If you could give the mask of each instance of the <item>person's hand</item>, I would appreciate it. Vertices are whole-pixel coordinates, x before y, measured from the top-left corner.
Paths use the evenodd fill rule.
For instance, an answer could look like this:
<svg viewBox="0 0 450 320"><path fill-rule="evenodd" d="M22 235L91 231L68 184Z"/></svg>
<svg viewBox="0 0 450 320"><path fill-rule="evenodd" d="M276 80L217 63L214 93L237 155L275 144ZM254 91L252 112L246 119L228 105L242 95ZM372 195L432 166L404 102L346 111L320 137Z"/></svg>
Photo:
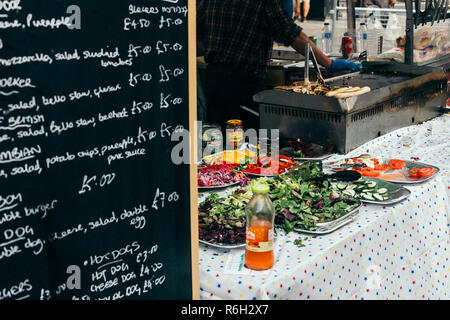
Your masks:
<svg viewBox="0 0 450 320"><path fill-rule="evenodd" d="M361 65L358 63L350 62L346 60L342 59L343 60L333 60L330 67L330 71L334 73L335 72L343 71L348 70L353 71L351 72L356 72L361 70Z"/></svg>

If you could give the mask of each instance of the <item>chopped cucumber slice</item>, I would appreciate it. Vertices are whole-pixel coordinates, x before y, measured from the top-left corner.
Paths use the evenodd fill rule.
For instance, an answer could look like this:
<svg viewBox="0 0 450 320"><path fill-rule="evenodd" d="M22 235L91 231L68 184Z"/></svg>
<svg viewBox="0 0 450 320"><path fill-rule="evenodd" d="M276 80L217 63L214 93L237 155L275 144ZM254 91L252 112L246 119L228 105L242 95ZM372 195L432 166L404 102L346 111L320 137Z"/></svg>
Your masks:
<svg viewBox="0 0 450 320"><path fill-rule="evenodd" d="M382 195L378 194L373 194L373 197L378 200L383 201L384 199L384 197Z"/></svg>
<svg viewBox="0 0 450 320"><path fill-rule="evenodd" d="M357 194L356 193L354 190L348 189L344 191L343 190L343 194L353 197Z"/></svg>
<svg viewBox="0 0 450 320"><path fill-rule="evenodd" d="M384 194L388 192L389 191L385 188L381 188L376 191L380 194Z"/></svg>
<svg viewBox="0 0 450 320"><path fill-rule="evenodd" d="M373 196L369 194L365 194L364 197L366 200L373 200L371 201L375 200Z"/></svg>

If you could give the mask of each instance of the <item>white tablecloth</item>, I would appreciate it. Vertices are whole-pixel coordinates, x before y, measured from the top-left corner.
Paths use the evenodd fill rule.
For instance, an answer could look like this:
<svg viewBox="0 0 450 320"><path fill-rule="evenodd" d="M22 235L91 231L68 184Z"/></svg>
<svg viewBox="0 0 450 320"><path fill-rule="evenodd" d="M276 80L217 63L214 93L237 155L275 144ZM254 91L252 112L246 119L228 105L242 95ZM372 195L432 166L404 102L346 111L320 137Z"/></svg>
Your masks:
<svg viewBox="0 0 450 320"><path fill-rule="evenodd" d="M387 207L371 205L364 205L353 222L329 235L314 237L294 233L286 234L278 230L275 246L275 265L271 270L262 272L250 271L242 266L243 249L222 250L199 244L201 299L450 299L450 293L450 134L450 115L444 115L425 123L401 129L369 142L347 155L356 156L364 153L407 160L418 157L418 161L434 165L442 169L434 179L421 185L406 186L413 192L407 201ZM301 247L293 244L298 237L302 239L305 246ZM332 158L343 157L337 155Z"/></svg>

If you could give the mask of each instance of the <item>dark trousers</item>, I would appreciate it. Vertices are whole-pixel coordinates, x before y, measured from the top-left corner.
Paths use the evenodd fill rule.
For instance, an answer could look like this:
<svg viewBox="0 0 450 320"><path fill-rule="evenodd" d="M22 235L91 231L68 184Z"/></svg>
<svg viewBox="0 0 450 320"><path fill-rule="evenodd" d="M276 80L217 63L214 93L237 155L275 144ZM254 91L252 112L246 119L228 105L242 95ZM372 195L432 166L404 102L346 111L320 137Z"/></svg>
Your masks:
<svg viewBox="0 0 450 320"><path fill-rule="evenodd" d="M263 78L255 77L236 69L215 65L208 65L206 86L207 90L206 96L208 121L222 126L223 130L226 128L226 122L231 119L238 119L242 120L245 129L252 128L259 129L259 117L251 113L240 108L240 106L245 106L258 112L257 106L253 101L253 95L265 89Z"/></svg>

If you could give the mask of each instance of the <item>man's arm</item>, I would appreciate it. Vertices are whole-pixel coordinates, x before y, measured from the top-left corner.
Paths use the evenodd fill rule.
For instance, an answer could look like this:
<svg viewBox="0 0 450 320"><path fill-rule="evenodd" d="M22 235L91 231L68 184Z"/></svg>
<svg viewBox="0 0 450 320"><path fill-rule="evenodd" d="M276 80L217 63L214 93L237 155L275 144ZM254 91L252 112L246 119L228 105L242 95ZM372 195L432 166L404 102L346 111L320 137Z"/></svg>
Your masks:
<svg viewBox="0 0 450 320"><path fill-rule="evenodd" d="M275 41L290 45L304 56L306 43L310 43L312 49L316 57L318 63L334 72L346 70L359 71L360 67L355 63L344 60L332 60L325 55L308 37L302 30L302 28L296 25L292 19L290 18L282 7L280 1L272 0L267 1L266 12L269 24L269 31L273 34Z"/></svg>
<svg viewBox="0 0 450 320"><path fill-rule="evenodd" d="M328 69L332 72L336 72L348 70L354 72L361 71L360 64L359 64L345 60L346 59L338 60L332 60L321 51L308 37L302 30L299 35L294 39L291 45L295 50L304 55L305 55L305 47L308 42L316 57L318 63Z"/></svg>
<svg viewBox="0 0 450 320"><path fill-rule="evenodd" d="M305 49L306 43L309 43L316 57L318 63L325 67L329 70L331 68L332 60L321 51L308 37L302 30L299 35L295 38L291 45L295 50L304 55L305 55Z"/></svg>

